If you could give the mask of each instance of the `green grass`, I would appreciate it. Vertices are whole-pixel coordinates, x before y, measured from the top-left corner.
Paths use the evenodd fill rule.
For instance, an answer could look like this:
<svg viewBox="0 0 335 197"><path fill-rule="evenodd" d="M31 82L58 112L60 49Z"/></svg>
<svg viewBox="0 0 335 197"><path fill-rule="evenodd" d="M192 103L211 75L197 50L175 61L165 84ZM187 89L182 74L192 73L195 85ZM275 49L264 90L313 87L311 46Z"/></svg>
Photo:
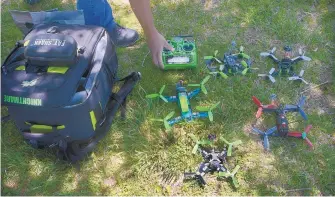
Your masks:
<svg viewBox="0 0 335 197"><path fill-rule="evenodd" d="M298 63L296 70L305 69L305 78L312 83L311 87L327 81L335 80L334 55L335 8L331 0L307 1L275 1L271 0L251 1L246 0L230 1L202 1L178 0L176 1L152 1L156 27L168 38L174 35L191 34L196 38L199 57L212 54L216 48L223 54L234 38L238 45L243 45L254 61L254 66L260 70L244 77L235 76L225 80L212 78L207 85L209 92L208 96L202 95L191 101L192 106L211 104L221 101L220 107L215 111L213 124L206 120L200 120L187 124L179 124L174 127L173 137L166 134L161 124L149 120L153 118L161 118L174 110L178 113L178 108L173 103L163 104L159 101L149 101L144 98L146 94L159 91L161 85L168 84L165 94L174 94L174 84L181 79L195 84L205 77L204 61L200 57L198 68L194 70L163 72L154 67L149 56L141 65L149 49L142 38L134 47L117 50L120 66L119 75L123 76L131 71L140 71L144 77L130 96L128 108L128 118L125 122L117 118L106 138L100 142L92 154L80 162L80 169L57 160L53 152L34 149L27 145L12 122L1 124L1 187L2 195L335 195L335 155L335 121L334 116L335 88L332 82L306 91L302 94L307 96L306 107L310 120L305 124L300 116L289 115L292 130L302 130L308 124L314 124L309 137L316 147L310 151L302 140L283 138L270 138L271 152L264 152L259 136L252 134L250 128L255 122L254 112L257 110L251 100L253 94L266 103L271 93L276 93L282 103L295 103L301 94L308 86L290 82L284 78L278 78L278 83L272 84L257 77L257 73L267 72L273 65L270 60L260 58L259 53L276 46L278 55L285 44L293 45L295 51L302 46L313 60L309 63ZM229 161L231 169L238 164L241 168L237 175L240 185L239 189L234 189L229 181L217 181L215 176L206 176L209 185L203 189L199 188L195 182L182 182L182 172L196 169L202 158L191 154L193 143L187 133L192 133L200 137L205 137L212 132L231 141L241 139L244 143L234 153L234 157ZM70 9L75 7L71 1L51 0L44 0L36 6L27 5L22 1L2 1L1 18L1 59L5 58L16 41L23 37L14 24L8 11L12 9L29 10L44 10L56 7L63 9ZM114 15L121 24L138 30L143 38L143 32L129 6L121 1L113 2ZM263 129L274 126L274 118L267 114L257 124ZM2 113L7 114L6 108L2 108ZM108 179L115 183L108 184Z"/></svg>

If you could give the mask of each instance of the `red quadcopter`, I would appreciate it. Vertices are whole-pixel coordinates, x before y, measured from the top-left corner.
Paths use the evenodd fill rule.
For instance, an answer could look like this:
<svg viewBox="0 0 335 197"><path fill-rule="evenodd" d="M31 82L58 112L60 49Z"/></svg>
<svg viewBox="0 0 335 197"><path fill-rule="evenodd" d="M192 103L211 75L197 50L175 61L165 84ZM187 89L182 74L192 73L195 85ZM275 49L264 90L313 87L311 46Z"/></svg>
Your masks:
<svg viewBox="0 0 335 197"><path fill-rule="evenodd" d="M306 97L301 97L297 105L286 105L278 104L276 97L273 93L270 98L271 104L267 105L263 105L254 95L252 98L254 103L258 106L258 110L256 114L256 118L259 118L263 112L272 112L276 114L276 127L271 128L264 132L258 129L253 127L253 131L257 132L263 136L265 150L269 150L269 143L268 136L279 136L284 137L288 136L293 137L300 138L304 139L309 146L313 149L313 145L307 137L307 135L312 127L312 125L307 126L304 132L289 132L288 121L286 117L286 112L299 112L304 119L307 120L307 116L302 109L305 102Z"/></svg>

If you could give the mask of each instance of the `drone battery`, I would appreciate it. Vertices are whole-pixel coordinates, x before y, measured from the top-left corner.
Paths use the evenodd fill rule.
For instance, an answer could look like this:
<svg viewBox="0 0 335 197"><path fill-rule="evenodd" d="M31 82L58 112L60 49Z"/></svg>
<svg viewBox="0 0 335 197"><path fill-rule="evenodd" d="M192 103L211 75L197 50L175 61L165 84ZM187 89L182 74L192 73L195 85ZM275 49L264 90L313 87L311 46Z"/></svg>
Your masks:
<svg viewBox="0 0 335 197"><path fill-rule="evenodd" d="M164 70L180 69L184 69L195 68L197 64L197 54L195 42L192 36L175 36L177 37L173 37L170 41L169 39L168 42L174 49L174 51L164 50L162 53L164 68Z"/></svg>

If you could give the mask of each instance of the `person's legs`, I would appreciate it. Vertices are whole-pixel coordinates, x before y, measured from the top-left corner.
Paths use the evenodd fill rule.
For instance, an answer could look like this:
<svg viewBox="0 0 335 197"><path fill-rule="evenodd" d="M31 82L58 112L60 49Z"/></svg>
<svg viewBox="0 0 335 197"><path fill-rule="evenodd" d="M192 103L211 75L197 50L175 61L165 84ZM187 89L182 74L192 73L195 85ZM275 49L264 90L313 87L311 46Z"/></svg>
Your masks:
<svg viewBox="0 0 335 197"><path fill-rule="evenodd" d="M95 25L104 27L108 31L112 31L112 30L115 26L116 25L112 14L112 10L110 6L106 0L78 0L77 3L77 9L79 10L83 10L85 18L85 23L88 25Z"/></svg>
<svg viewBox="0 0 335 197"><path fill-rule="evenodd" d="M117 46L125 46L123 47L129 46L135 43L138 39L138 34L135 30L124 28L117 24L114 20L112 13L112 9L107 0L77 0L77 10L83 10L85 18L85 23L88 25L94 25L101 26L105 28L109 34L113 43Z"/></svg>

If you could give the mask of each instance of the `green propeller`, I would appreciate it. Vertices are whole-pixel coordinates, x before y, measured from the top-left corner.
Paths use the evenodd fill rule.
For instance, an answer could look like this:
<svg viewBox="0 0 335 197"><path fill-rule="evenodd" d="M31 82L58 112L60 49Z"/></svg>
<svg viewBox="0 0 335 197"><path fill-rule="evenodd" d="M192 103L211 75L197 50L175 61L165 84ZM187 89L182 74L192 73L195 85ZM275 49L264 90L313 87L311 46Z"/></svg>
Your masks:
<svg viewBox="0 0 335 197"><path fill-rule="evenodd" d="M214 55L212 56L205 56L204 59L206 60L210 60L215 59L218 63L222 63L222 61L217 58L218 50L215 50Z"/></svg>
<svg viewBox="0 0 335 197"><path fill-rule="evenodd" d="M229 172L227 169L227 172L219 172L219 177L224 177L226 178L231 177L232 179L233 185L234 183L235 188L238 188L239 186L237 179L235 178L235 174L236 174L240 167L241 166L237 165L232 172Z"/></svg>
<svg viewBox="0 0 335 197"><path fill-rule="evenodd" d="M157 93L155 94L150 94L146 96L146 98L150 98L151 99L159 97L160 98L165 102L169 102L168 101L162 94L165 88L165 86L164 84L157 95Z"/></svg>
<svg viewBox="0 0 335 197"><path fill-rule="evenodd" d="M207 83L207 82L210 78L209 74L208 76L204 78L200 84L188 84L188 86L193 87L200 87L202 92L205 94L206 94L208 93L206 87L205 88L205 83Z"/></svg>
<svg viewBox="0 0 335 197"><path fill-rule="evenodd" d="M210 74L214 74L215 75L219 74L222 78L227 79L228 77L229 76L224 73L220 71L221 72L210 72Z"/></svg>
<svg viewBox="0 0 335 197"><path fill-rule="evenodd" d="M170 131L172 127L170 125L168 121L168 120L174 116L175 112L173 112L175 111L171 112L163 119L151 119L154 121L159 121L164 123L165 129L169 131L169 129Z"/></svg>
<svg viewBox="0 0 335 197"><path fill-rule="evenodd" d="M232 147L234 146L236 146L243 143L242 142L241 140L237 140L237 141L231 143L227 141L227 140L222 137L221 136L221 140L225 142L228 146L228 149L227 156L231 156L232 154Z"/></svg>
<svg viewBox="0 0 335 197"><path fill-rule="evenodd" d="M227 77L229 76L222 72L219 72L220 76L224 78L225 79L229 78Z"/></svg>
<svg viewBox="0 0 335 197"><path fill-rule="evenodd" d="M242 60L241 63L244 68L246 68L242 71L242 75L246 75L246 74L248 71L249 70L248 65L246 62L247 61Z"/></svg>
<svg viewBox="0 0 335 197"><path fill-rule="evenodd" d="M216 108L221 103L219 102L215 104L210 107L198 106L195 108L199 111L203 111L201 112L206 111L208 112L208 116L210 121L213 121L213 115L212 110Z"/></svg>
<svg viewBox="0 0 335 197"><path fill-rule="evenodd" d="M197 139L195 135L191 134L189 134L189 135L196 144L195 145L192 150L192 154L196 154L197 151L200 145L210 145L213 143L209 140L199 140L198 137Z"/></svg>
<svg viewBox="0 0 335 197"><path fill-rule="evenodd" d="M244 53L244 47L242 46L241 45L239 55L244 58L249 59L250 59L250 56Z"/></svg>

